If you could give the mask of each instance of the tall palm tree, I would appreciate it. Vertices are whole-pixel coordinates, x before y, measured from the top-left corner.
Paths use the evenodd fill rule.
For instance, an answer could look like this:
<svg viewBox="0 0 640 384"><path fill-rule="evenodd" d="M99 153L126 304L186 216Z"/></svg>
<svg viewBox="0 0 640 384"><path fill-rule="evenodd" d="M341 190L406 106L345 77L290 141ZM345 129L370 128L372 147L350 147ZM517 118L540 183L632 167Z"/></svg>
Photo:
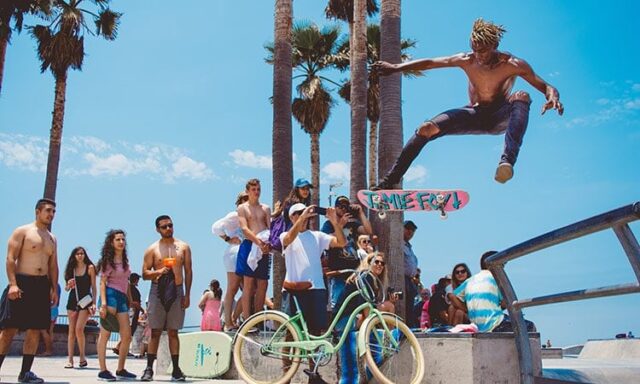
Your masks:
<svg viewBox="0 0 640 384"><path fill-rule="evenodd" d="M44 0L2 0L0 3L0 92L1 94L7 45L11 42L12 31L16 30L19 34L22 30L24 18L25 14L37 14L42 17L46 17L50 12L50 1ZM14 24L13 29L11 26L12 20Z"/></svg>
<svg viewBox="0 0 640 384"><path fill-rule="evenodd" d="M373 185L377 183L377 168L378 152L377 148L378 136L378 125L380 113L379 104L380 100L379 95L379 77L376 71L371 71L368 73L367 106L367 119L369 120L368 151L368 184ZM369 24L367 27L367 63L370 65L380 60L380 28L379 24ZM344 70L349 67L349 41L344 40L339 46L335 62L336 67L340 70ZM416 41L408 39L401 39L401 60L406 61L412 59L407 50L416 47ZM343 84L338 93L346 102L350 102L351 96L351 81L347 80ZM422 76L423 73L419 71L404 72L403 76L410 77Z"/></svg>
<svg viewBox="0 0 640 384"><path fill-rule="evenodd" d="M330 68L336 51L340 31L337 26L331 26L320 29L313 23L301 22L294 25L292 38L293 42L293 63L295 70L298 74L293 79L299 78L303 79L296 87L298 95L294 100L292 106L293 117L301 124L302 129L310 135L311 141L311 161L312 185L319 185L320 163L319 136L326 127L334 101L325 85L326 82L339 85L333 81L321 75L321 72ZM318 205L320 197L319 193L313 193L312 203Z"/></svg>
<svg viewBox="0 0 640 384"><path fill-rule="evenodd" d="M291 109L292 89L292 44L291 40L292 18L292 0L275 0L273 60L274 69L273 82L273 132L272 136L273 190L273 202L283 201L293 184L292 145L292 113ZM274 303L275 307L280 309L282 284L286 271L283 257L273 257L273 281Z"/></svg>
<svg viewBox="0 0 640 384"><path fill-rule="evenodd" d="M366 20L367 14L372 15L379 11L375 0L330 0L325 10L326 17L339 19L348 22L350 31L349 38L351 48L349 58L350 58L351 80L352 86L350 91L351 109L351 151L350 186L350 198L355 199L358 190L364 189L366 185L366 131L367 109L366 28Z"/></svg>
<svg viewBox="0 0 640 384"><path fill-rule="evenodd" d="M401 75L397 73L380 78L380 137L384 137L384 140L379 140L379 155L378 164L380 173L388 172L401 151L403 145L401 95ZM388 259L390 283L394 286L404 286L404 263L402 229L403 213L389 212L384 222L374 221L383 249ZM399 63L401 59L401 0L381 0L381 35L380 58L391 63ZM404 303L401 299L398 303L401 317L405 315Z"/></svg>
<svg viewBox="0 0 640 384"><path fill-rule="evenodd" d="M86 17L93 17L96 28L96 34L108 40L114 40L117 35L117 28L121 14L108 9L109 0L91 0L97 8L96 12L92 12L81 6L82 0L56 0L54 4L56 15L51 24L47 26L37 25L31 28L31 33L37 42L37 51L41 64L41 73L50 68L55 80L55 90L53 114L44 191L44 197L55 199L60 156L65 106L67 75L69 68L80 70L82 66L84 55L84 37L87 32L92 34L86 22Z"/></svg>

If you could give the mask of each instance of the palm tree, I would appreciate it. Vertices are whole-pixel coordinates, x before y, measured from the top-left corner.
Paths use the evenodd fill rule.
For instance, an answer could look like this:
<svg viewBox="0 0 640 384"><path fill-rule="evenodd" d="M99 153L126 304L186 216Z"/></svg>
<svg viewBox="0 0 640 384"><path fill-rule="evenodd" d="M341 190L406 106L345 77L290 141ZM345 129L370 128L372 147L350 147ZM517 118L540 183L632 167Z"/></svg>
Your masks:
<svg viewBox="0 0 640 384"><path fill-rule="evenodd" d="M379 104L380 100L379 95L379 77L376 71L369 71L368 76L367 103L367 119L369 120L368 167L369 172L368 177L368 184L373 185L377 183L377 159L378 125L380 113ZM380 60L380 26L377 24L369 24L367 27L367 63L370 65ZM349 66L349 41L345 40L339 46L335 64L339 70L346 70ZM407 51L416 46L416 41L408 39L401 39L401 60L406 61L412 59ZM351 98L351 81L347 80L343 84L338 93L346 102L350 102ZM402 74L407 77L411 77L422 76L422 72L418 71L410 71Z"/></svg>
<svg viewBox="0 0 640 384"><path fill-rule="evenodd" d="M46 17L50 11L50 2L45 0L2 0L0 3L0 93L1 93L6 53L7 47L11 40L12 30L16 30L19 34L22 30L24 17L27 13L33 14L37 14L42 17ZM11 25L12 20L14 24L13 29Z"/></svg>
<svg viewBox="0 0 640 384"><path fill-rule="evenodd" d="M85 19L87 15L93 17L97 34L108 40L114 40L117 35L117 28L121 14L108 9L109 0L91 0L98 8L97 14L80 7L83 0L57 0L54 4L57 15L49 26L37 25L31 28L31 34L36 39L38 56L41 62L41 73L50 69L55 79L55 91L52 123L44 193L45 198L55 199L57 184L65 106L67 75L69 68L80 70L82 66L84 55L84 35L88 32L92 34L87 25Z"/></svg>
<svg viewBox="0 0 640 384"><path fill-rule="evenodd" d="M292 145L292 114L291 109L292 87L292 45L291 41L292 15L292 0L275 0L275 7L273 61L274 68L273 85L273 132L272 136L273 190L273 202L283 201L293 184ZM280 309L282 284L286 272L284 259L276 256L273 260L273 281L274 303L275 307Z"/></svg>
<svg viewBox="0 0 640 384"><path fill-rule="evenodd" d="M294 78L303 78L296 88L298 95L294 100L292 106L293 117L301 124L302 129L311 136L311 148L312 184L319 185L320 163L319 137L325 128L334 102L323 82L340 85L321 75L322 71L330 68L334 57L340 32L337 26L324 27L321 31L316 24L301 22L294 26L292 35L293 45L293 53L292 62L297 74ZM318 205L320 197L319 193L314 193L312 203Z"/></svg>
<svg viewBox="0 0 640 384"><path fill-rule="evenodd" d="M351 158L350 181L350 198L355 199L357 191L366 188L366 135L367 101L366 37L366 16L375 14L379 8L374 0L330 0L325 10L325 14L330 18L336 18L348 22L350 31L349 37L350 45L353 49L349 52L352 86L350 91L351 109Z"/></svg>
<svg viewBox="0 0 640 384"><path fill-rule="evenodd" d="M400 153L403 145L401 97L401 75L398 73L380 78L380 137L384 137L384 140L379 140L379 152L378 166L381 173L388 171ZM374 223L382 245L388 259L390 283L394 286L404 286L404 263L402 231L403 214L390 212L383 223L376 219ZM380 58L391 63L399 63L401 59L401 0L381 0L381 33ZM399 303L399 315L404 316L405 312L404 303L401 299Z"/></svg>

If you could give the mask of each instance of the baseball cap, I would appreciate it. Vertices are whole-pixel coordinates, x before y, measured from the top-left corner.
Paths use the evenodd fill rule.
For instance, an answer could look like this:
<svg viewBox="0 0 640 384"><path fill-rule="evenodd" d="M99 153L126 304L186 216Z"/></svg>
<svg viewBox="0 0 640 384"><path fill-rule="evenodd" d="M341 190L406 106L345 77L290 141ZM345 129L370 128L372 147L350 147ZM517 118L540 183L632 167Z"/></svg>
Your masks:
<svg viewBox="0 0 640 384"><path fill-rule="evenodd" d="M297 212L304 210L306 207L306 205L302 203L297 203L293 205L292 205L289 210L289 216L290 216Z"/></svg>
<svg viewBox="0 0 640 384"><path fill-rule="evenodd" d="M338 197L337 198L334 205L336 207L346 204L349 205L350 203L350 201L348 197L343 195Z"/></svg>
<svg viewBox="0 0 640 384"><path fill-rule="evenodd" d="M310 188L314 188L313 186L307 179L303 178L300 178L296 180L294 186L296 188L301 188L307 186Z"/></svg>
<svg viewBox="0 0 640 384"><path fill-rule="evenodd" d="M410 220L406 220L405 222L404 220L404 228L410 229L415 231L417 228L417 227L414 222Z"/></svg>

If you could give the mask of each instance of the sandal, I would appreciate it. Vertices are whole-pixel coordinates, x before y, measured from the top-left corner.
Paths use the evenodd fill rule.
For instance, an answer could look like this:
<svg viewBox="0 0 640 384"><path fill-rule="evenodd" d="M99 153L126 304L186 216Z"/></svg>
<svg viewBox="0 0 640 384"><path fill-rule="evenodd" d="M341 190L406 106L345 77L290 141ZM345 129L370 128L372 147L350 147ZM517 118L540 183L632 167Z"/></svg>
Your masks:
<svg viewBox="0 0 640 384"><path fill-rule="evenodd" d="M88 363L86 360L82 360L84 361L80 361L79 364L79 368L83 368L87 367Z"/></svg>
<svg viewBox="0 0 640 384"><path fill-rule="evenodd" d="M74 368L74 366L72 362L67 362L64 366L65 369L70 369Z"/></svg>

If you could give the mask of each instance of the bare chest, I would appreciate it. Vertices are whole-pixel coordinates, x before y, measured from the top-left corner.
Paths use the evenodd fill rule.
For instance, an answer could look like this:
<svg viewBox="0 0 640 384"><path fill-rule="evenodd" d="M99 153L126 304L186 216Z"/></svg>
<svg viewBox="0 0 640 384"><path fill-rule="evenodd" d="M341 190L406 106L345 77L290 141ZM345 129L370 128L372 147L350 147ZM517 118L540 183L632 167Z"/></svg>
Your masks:
<svg viewBox="0 0 640 384"><path fill-rule="evenodd" d="M155 249L154 256L154 267L157 269L167 266L173 267L182 265L184 260L186 247L183 243L179 242L175 242L167 244L158 243Z"/></svg>

